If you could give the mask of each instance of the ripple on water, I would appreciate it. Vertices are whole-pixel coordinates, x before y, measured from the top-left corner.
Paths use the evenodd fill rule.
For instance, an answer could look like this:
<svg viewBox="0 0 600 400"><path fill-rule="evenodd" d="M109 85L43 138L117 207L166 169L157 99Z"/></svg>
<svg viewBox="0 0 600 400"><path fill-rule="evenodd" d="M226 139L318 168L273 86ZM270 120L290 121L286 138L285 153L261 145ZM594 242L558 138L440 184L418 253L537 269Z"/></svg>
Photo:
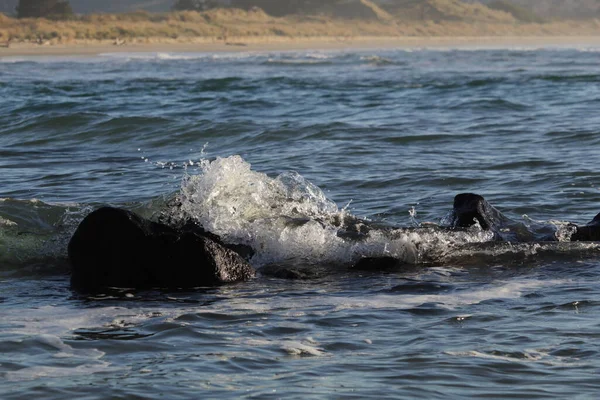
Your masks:
<svg viewBox="0 0 600 400"><path fill-rule="evenodd" d="M266 53L181 54L177 53L119 54L77 58L1 58L0 69L0 166L3 175L0 209L0 377L9 383L0 388L0 398L114 397L119 398L259 397L264 398L445 398L449 397L595 398L598 392L598 266L595 248L485 245L468 249L451 247L446 236L378 236L352 247L325 222L335 214L357 215L397 225L440 220L450 209L457 192L480 192L511 217L529 223L552 221L588 222L597 212L597 177L597 62L595 53L568 49L410 50L366 51ZM301 282L265 277L244 284L189 292L113 291L89 297L69 291L64 252L70 233L85 214L102 203L126 206L149 216L158 211L182 186L189 191L188 210L223 235L261 244L260 263L301 254L303 267L319 266ZM351 262L360 254L412 254L407 238L448 257L443 263L375 273L359 273L341 268L326 275L330 260ZM207 181L197 181L204 165L219 159ZM196 208L201 201L213 207Z"/></svg>

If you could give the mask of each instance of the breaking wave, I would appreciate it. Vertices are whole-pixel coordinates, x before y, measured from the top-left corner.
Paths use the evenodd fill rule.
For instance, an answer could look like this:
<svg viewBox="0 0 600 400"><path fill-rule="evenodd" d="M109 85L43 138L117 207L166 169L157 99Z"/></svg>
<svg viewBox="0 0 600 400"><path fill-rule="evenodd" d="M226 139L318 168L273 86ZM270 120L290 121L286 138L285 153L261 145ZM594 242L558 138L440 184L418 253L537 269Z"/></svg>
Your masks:
<svg viewBox="0 0 600 400"><path fill-rule="evenodd" d="M463 231L442 229L436 224L421 225L415 221L412 227L398 228L382 225L354 215L345 207L340 207L317 186L295 171L284 172L275 177L253 170L248 162L236 155L230 157L199 161L200 172L195 175L185 175L179 193L159 197L148 203L125 206L146 217L162 219L174 223L192 220L230 243L250 245L255 251L251 263L256 267L280 263L300 263L304 266L350 265L363 257L393 257L407 264L447 263L486 264L500 262L520 262L538 257L586 256L600 252L598 243L517 243L495 242L493 232L483 230L477 225ZM91 211L99 205L83 204L47 204L37 200L2 199L0 205L0 262L5 270L26 265L65 265L67 244L78 223Z"/></svg>

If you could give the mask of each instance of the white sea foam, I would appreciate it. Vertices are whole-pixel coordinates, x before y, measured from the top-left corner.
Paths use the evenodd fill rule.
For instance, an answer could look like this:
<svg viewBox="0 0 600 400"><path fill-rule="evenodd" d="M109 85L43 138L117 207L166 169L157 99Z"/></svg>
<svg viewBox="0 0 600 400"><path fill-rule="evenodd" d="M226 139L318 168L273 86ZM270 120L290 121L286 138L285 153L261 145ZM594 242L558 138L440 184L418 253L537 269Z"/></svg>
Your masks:
<svg viewBox="0 0 600 400"><path fill-rule="evenodd" d="M23 342L31 340L44 345L45 351L36 356L36 363L17 370L6 372L3 377L8 381L33 380L39 378L80 376L123 369L107 361L103 352L96 349L65 342L75 331L82 329L135 328L157 317L172 324L185 325L189 322L178 320L179 316L197 313L198 307L139 308L105 307L78 309L62 306L47 306L37 309L22 309L8 310L3 317L3 333L11 338L12 342ZM280 314L287 322L287 326L304 326L302 315L297 322L296 310L303 310L313 316L351 313L355 310L407 310L426 304L433 304L443 309L457 310L489 300L502 299L515 299L543 287L547 288L568 283L564 280L513 279L504 281L499 281L476 288L454 292L424 295L404 294L367 294L356 296L329 295L325 292L316 292L300 297L269 296L258 298L233 297L226 301L203 306L201 312L243 316L250 313ZM292 356L301 357L321 357L330 355L319 342L310 337L299 337L291 335L284 338L232 336L225 328L221 334L223 339L235 345L232 350L222 353L227 357L253 355L247 349L256 347L278 349ZM467 352L461 356L479 357L487 354ZM260 329L263 320L256 320L256 328ZM561 360L543 359L549 362L558 362ZM373 340L365 339L365 343L372 344ZM211 333L219 334L221 330L217 329ZM491 357L504 357L492 353ZM534 362L536 354L532 353L531 357Z"/></svg>
<svg viewBox="0 0 600 400"><path fill-rule="evenodd" d="M561 280L519 280L500 282L484 286L480 288L462 291L437 294L428 294L420 295L408 294L398 295L384 294L356 299L340 299L335 308L337 312L346 309L359 309L363 308L374 309L410 309L427 304L434 304L441 308L452 310L460 309L462 307L479 304L485 301L503 299L518 299L528 292L543 287L550 287L562 284L567 281Z"/></svg>
<svg viewBox="0 0 600 400"><path fill-rule="evenodd" d="M44 365L32 365L17 370L5 372L4 376L7 381L17 381L32 380L45 377L65 377L86 375L109 370L114 372L115 368L102 359L105 353L96 349L84 348L77 348L65 343L64 338L69 332L82 327L102 326L111 320L126 312L124 309L113 307L75 310L66 307L50 306L45 306L40 308L30 309L15 309L5 310L3 317L3 333L12 337L11 341L18 343L31 340L44 345L48 350L37 355L37 362Z"/></svg>
<svg viewBox="0 0 600 400"><path fill-rule="evenodd" d="M147 60L151 61L156 60L183 60L207 58L211 57L206 53L180 53L158 52L136 52L132 53L104 53L99 55L99 57L115 60L125 60L123 61L138 60L140 61Z"/></svg>
<svg viewBox="0 0 600 400"><path fill-rule="evenodd" d="M68 307L52 306L43 306L43 307L27 309L15 309L5 310L3 317L3 322L5 325L4 332L30 336L43 335L61 336L80 328L103 326L109 324L115 319L135 316L136 313L120 307L108 307L76 310Z"/></svg>
<svg viewBox="0 0 600 400"><path fill-rule="evenodd" d="M372 65L376 65L380 66L385 65L390 65L395 63L394 61L388 58L376 55L370 55L368 56L361 56L361 60L367 62Z"/></svg>
<svg viewBox="0 0 600 400"><path fill-rule="evenodd" d="M436 304L445 309L456 309L490 300L519 298L528 293L543 288L548 288L573 283L569 280L516 279L496 282L472 289L423 295L390 293L374 294L367 294L356 297L326 295L327 291L317 292L310 296L281 298L275 295L249 301L243 297L235 298L203 307L203 312L233 315L242 315L249 312L270 314L276 308L284 313L285 317L293 319L304 316L297 314L297 310L319 309L326 313L341 311L348 309L408 309L425 304ZM61 306L46 306L38 308L7 310L3 316L3 333L23 337L35 337L61 353L94 358L98 358L102 355L94 349L74 350L60 339L80 329L109 328L121 328L140 325L151 319L157 318L174 323L186 324L176 319L180 316L198 311L197 307L159 308L146 309L142 308L104 307L84 309L77 309Z"/></svg>
<svg viewBox="0 0 600 400"><path fill-rule="evenodd" d="M335 54L319 53L309 53L305 55L307 58L318 59L322 60L334 58Z"/></svg>
<svg viewBox="0 0 600 400"><path fill-rule="evenodd" d="M500 352L486 352L474 350L462 351L446 351L445 354L457 357L469 357L487 359L513 363L539 363L552 366L563 367L571 367L585 365L576 358L556 356L552 356L548 350L527 349L519 354L512 352L509 354L503 354Z"/></svg>
<svg viewBox="0 0 600 400"><path fill-rule="evenodd" d="M57 63L90 64L100 65L107 64L116 65L134 62L138 63L151 62L187 60L196 60L199 62L217 62L221 60L242 61L246 59L262 58L266 59L271 55L252 52L229 53L193 52L181 52L177 53L173 52L117 52L113 53L103 53L95 55L75 55L21 56L0 56L0 64L30 63L35 64L53 64Z"/></svg>
<svg viewBox="0 0 600 400"><path fill-rule="evenodd" d="M296 342L289 342L282 347L284 351L291 355L296 356L321 356L325 354L322 350Z"/></svg>
<svg viewBox="0 0 600 400"><path fill-rule="evenodd" d="M560 280L515 279L495 282L464 290L429 294L416 294L412 293L400 294L395 292L349 296L330 295L325 292L303 297L275 297L249 301L244 299L234 300L216 305L215 311L229 315L242 315L248 312L266 314L272 313L273 309L286 310L301 310L312 315L328 316L332 313L343 313L353 310L410 310L427 305L431 305L441 309L457 311L464 316L461 312L468 311L468 307L492 300L513 300L521 298L525 295L543 289L547 291L550 288L572 283L570 280ZM296 318L292 315L286 314L285 318Z"/></svg>
<svg viewBox="0 0 600 400"><path fill-rule="evenodd" d="M306 340L304 341L285 341L282 345L282 349L289 354L293 356L323 356L327 354L323 349L316 347L315 342L311 340Z"/></svg>
<svg viewBox="0 0 600 400"><path fill-rule="evenodd" d="M186 177L180 192L181 207L174 211L174 218L193 218L208 230L219 235L229 242L249 244L256 252L252 262L255 266L295 259L317 264L330 263L350 263L362 257L389 256L411 263L445 255L454 244L488 241L493 235L475 227L471 231L457 232L441 232L433 228L416 231L404 229L382 231L374 229L360 240L346 240L339 236L340 222L347 218L359 221L344 208L340 208L324 194L322 190L295 172L285 172L274 178L253 170L239 155L201 162L201 174Z"/></svg>
<svg viewBox="0 0 600 400"><path fill-rule="evenodd" d="M178 53L166 53L158 52L160 53L156 53L156 59L161 60L191 60L200 58L196 55L191 53L190 54Z"/></svg>
<svg viewBox="0 0 600 400"><path fill-rule="evenodd" d="M254 52L224 52L220 53L206 52L138 52L128 53L116 52L114 53L103 53L98 55L98 57L111 60L132 61L149 61L164 60L168 61L173 60L204 60L208 61L215 60L237 60L250 58L260 56L260 53Z"/></svg>
<svg viewBox="0 0 600 400"><path fill-rule="evenodd" d="M314 59L312 58L300 59L270 58L266 61L268 64L295 65L318 65L323 63L325 59Z"/></svg>
<svg viewBox="0 0 600 400"><path fill-rule="evenodd" d="M180 218L192 217L210 231L222 236L226 241L249 244L255 249L256 254L252 261L256 266L291 259L298 259L316 263L337 262L349 262L361 256L389 255L411 262L416 261L417 251L410 236L397 234L394 238L386 238L375 232L363 241L347 241L337 236L339 226L334 222L345 219L346 212L325 196L322 190L295 172L284 173L274 178L252 170L250 165L238 156L219 158L211 162L202 162L202 174L188 177L182 186Z"/></svg>
<svg viewBox="0 0 600 400"><path fill-rule="evenodd" d="M0 63L20 63L25 62L39 64L47 64L68 62L71 63L80 63L84 64L93 63L102 63L107 61L106 58L94 55L92 56L66 55L50 55L46 56L34 55L32 56L8 56L0 57Z"/></svg>
<svg viewBox="0 0 600 400"><path fill-rule="evenodd" d="M87 376L96 373L109 371L113 372L118 369L113 367L108 362L98 361L93 363L79 365L74 367L70 366L38 366L26 367L16 371L9 371L4 374L5 379L10 382L13 381L28 381L48 377L55 378L62 377Z"/></svg>
<svg viewBox="0 0 600 400"><path fill-rule="evenodd" d="M28 58L24 57L8 56L4 56L6 57L0 57L0 63L17 63L30 61Z"/></svg>
<svg viewBox="0 0 600 400"><path fill-rule="evenodd" d="M596 53L600 52L600 47L596 46L583 46L581 47L576 47L575 50L579 52L588 53Z"/></svg>

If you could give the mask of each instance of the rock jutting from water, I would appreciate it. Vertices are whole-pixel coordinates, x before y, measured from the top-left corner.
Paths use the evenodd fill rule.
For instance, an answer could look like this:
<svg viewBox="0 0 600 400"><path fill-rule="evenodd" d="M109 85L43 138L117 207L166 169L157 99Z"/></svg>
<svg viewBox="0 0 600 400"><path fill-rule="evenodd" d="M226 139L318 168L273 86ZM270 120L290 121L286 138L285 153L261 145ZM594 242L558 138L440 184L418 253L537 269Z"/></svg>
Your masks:
<svg viewBox="0 0 600 400"><path fill-rule="evenodd" d="M527 226L521 222L512 220L504 215L481 196L473 193L464 193L455 195L452 216L451 229L468 228L478 223L482 229L494 232L497 240L513 242L550 241L561 241L561 232L547 225L534 228ZM569 231L566 237L566 241L600 241L600 213L585 225L578 225L567 222L566 227ZM548 234L549 229L554 231Z"/></svg>
<svg viewBox="0 0 600 400"><path fill-rule="evenodd" d="M153 288L169 289L203 287L248 280L255 277L255 270L240 254L250 257L255 253L250 247L225 244L218 236L205 230L193 221L174 223L154 222L124 209L104 207L89 214L80 224L69 242L68 253L72 273L71 284L76 291L95 291L109 287L146 289ZM600 216L596 216L590 223L580 226L569 223L563 229L545 224L533 226L508 218L478 194L464 193L456 196L447 225L388 229L373 225L358 236L347 234L353 232L354 226L351 220L339 222L338 235L342 240L356 243L373 234L382 234L392 240L395 233L415 233L457 236L454 251L449 248L451 253L462 254L457 246L478 245L481 241L471 244L468 238L460 241L460 233L469 232L474 229L489 233L490 243L527 244L572 241L597 241L600 237ZM408 262L406 257L389 254L374 256L367 253L362 254L349 268L356 270L385 270L403 268ZM261 268L261 274L290 279L311 278L311 274L297 273L285 266L274 264ZM423 261L436 261L435 255L423 255Z"/></svg>
<svg viewBox="0 0 600 400"><path fill-rule="evenodd" d="M68 254L71 267L71 287L80 291L95 291L109 287L146 289L153 288L188 288L217 285L248 280L255 276L255 271L239 254L225 246L218 236L206 232L201 228L193 229L189 227L175 228L143 218L132 212L118 208L104 207L89 214L80 224L68 244Z"/></svg>
<svg viewBox="0 0 600 400"><path fill-rule="evenodd" d="M567 242L591 242L600 240L600 213L594 219L585 225L578 225L571 223L566 223L562 226L541 223L533 224L528 224L510 219L492 205L481 195L470 193L462 193L455 196L452 210L447 225L429 227L399 228L399 231L423 232L427 229L431 229L439 235L476 229L492 234L489 242L457 243L455 247L440 260L453 260L452 255L457 256L464 255L464 249L469 254L475 254L475 252L487 249L490 255L502 253L503 244L510 245L503 250L510 252L517 248L517 244L526 245L543 244L558 254ZM351 266L353 270L384 270L405 268L407 263L403 259L387 256L363 257ZM524 251L522 255L527 255L528 251ZM435 262L435 258L429 260Z"/></svg>

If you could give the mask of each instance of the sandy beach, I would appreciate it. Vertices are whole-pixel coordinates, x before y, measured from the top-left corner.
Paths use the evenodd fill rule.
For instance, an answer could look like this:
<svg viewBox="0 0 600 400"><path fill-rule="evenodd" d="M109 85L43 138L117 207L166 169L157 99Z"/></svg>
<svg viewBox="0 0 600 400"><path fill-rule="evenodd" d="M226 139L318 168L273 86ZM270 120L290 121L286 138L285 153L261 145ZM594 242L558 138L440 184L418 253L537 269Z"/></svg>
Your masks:
<svg viewBox="0 0 600 400"><path fill-rule="evenodd" d="M515 36L453 37L330 37L300 38L274 37L230 38L227 42L211 38L200 38L183 43L181 42L127 43L115 46L112 41L99 41L87 43L40 45L32 43L17 43L10 46L0 48L0 57L29 56L79 56L121 52L217 52L275 51L298 50L332 50L382 48L476 48L486 47L493 48L516 47L579 47L600 46L600 36L542 36L520 37Z"/></svg>

